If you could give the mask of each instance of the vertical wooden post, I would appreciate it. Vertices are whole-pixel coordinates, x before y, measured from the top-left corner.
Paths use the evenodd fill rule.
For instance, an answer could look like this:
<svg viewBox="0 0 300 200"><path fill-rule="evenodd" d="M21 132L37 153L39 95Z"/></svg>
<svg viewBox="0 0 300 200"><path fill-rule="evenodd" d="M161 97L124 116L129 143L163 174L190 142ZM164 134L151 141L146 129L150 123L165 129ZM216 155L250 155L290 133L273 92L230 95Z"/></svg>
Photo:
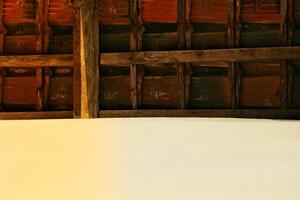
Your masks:
<svg viewBox="0 0 300 200"><path fill-rule="evenodd" d="M228 47L230 48L234 48L235 46L235 0L228 0L229 9L228 10L228 25L227 29L228 35ZM232 109L235 109L236 105L235 83L236 76L235 73L236 63L234 62L228 64L228 75L231 79L231 83L232 95L231 94Z"/></svg>
<svg viewBox="0 0 300 200"><path fill-rule="evenodd" d="M37 30L36 49L37 53L39 54L43 53L43 20L44 14L43 10L44 6L44 0L38 0L37 3L37 7L36 24ZM36 70L36 110L38 111L42 111L43 109L43 69L40 67L39 66Z"/></svg>
<svg viewBox="0 0 300 200"><path fill-rule="evenodd" d="M185 49L186 45L186 14L185 16L186 8L186 0L179 0L177 1L178 11L177 19L178 27L178 31L177 29L178 35L178 49L180 50ZM184 109L185 107L185 67L184 63L180 63L177 68L177 72L178 88L179 89L178 96L178 108L180 109Z"/></svg>
<svg viewBox="0 0 300 200"><path fill-rule="evenodd" d="M287 46L288 44L288 32L287 28L288 20L288 4L287 0L281 0L280 3L280 12L281 16L280 29L281 40L282 46ZM281 103L281 107L285 110L288 106L288 65L287 60L283 60L281 63L281 83L283 91Z"/></svg>
<svg viewBox="0 0 300 200"><path fill-rule="evenodd" d="M6 30L4 26L3 19L3 0L0 0L0 55L2 55L4 54L4 50L5 38ZM0 68L0 111L3 110L2 101L3 103L3 96L4 84L5 70L4 68Z"/></svg>
<svg viewBox="0 0 300 200"><path fill-rule="evenodd" d="M234 18L235 18L234 28L235 32L234 39L234 44L236 48L240 47L240 36L242 27L241 22L241 0L235 0L235 14ZM241 88L241 81L242 71L240 67L238 62L236 62L234 68L235 68L234 72L235 90L235 95L234 108L239 108L240 104Z"/></svg>
<svg viewBox="0 0 300 200"><path fill-rule="evenodd" d="M185 15L186 31L185 35L186 33L186 49L190 50L191 49L192 37L193 28L191 20L191 12L192 0L186 0ZM190 63L186 63L185 66L185 104L185 108L188 108L189 106L190 89L191 79L191 68Z"/></svg>
<svg viewBox="0 0 300 200"><path fill-rule="evenodd" d="M287 39L288 41L287 43L290 47L292 44L293 37L294 31L294 21L293 8L294 0L288 0L288 7L287 11L288 15L287 17L288 25L287 29L288 29ZM293 67L292 65L293 61L288 61L287 64L287 72L288 76L287 90L287 106L288 108L291 107L292 101L292 89L293 81L294 75L293 77L294 71Z"/></svg>
<svg viewBox="0 0 300 200"><path fill-rule="evenodd" d="M73 95L74 103L74 118L93 118L98 117L99 109L99 41L98 0L74 0L74 14L75 22L73 30L73 42L74 70L73 79L74 91Z"/></svg>
<svg viewBox="0 0 300 200"><path fill-rule="evenodd" d="M48 53L50 41L50 36L51 38L52 31L49 25L48 20L48 14L47 14L49 11L49 0L45 0L44 6L43 9L43 13L45 13L43 17L43 53ZM51 69L52 68L45 68L44 71L44 84L43 97L44 97L43 102L43 106L45 109L48 105L48 104L50 89L50 80L53 73Z"/></svg>
<svg viewBox="0 0 300 200"><path fill-rule="evenodd" d="M133 51L138 51L142 50L142 43L144 28L143 29L142 14L142 1L140 0L130 0L130 16L131 22L130 43L130 50ZM131 88L131 100L133 109L137 109L142 106L141 105L142 91L141 89L142 79L138 69L140 66L136 65L132 65L130 66Z"/></svg>

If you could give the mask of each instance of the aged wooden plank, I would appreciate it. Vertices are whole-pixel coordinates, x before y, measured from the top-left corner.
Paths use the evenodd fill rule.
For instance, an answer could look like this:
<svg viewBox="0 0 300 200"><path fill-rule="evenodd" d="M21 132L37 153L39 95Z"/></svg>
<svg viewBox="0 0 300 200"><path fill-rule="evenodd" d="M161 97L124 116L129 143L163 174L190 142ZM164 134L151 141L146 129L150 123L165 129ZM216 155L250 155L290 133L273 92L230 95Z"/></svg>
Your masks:
<svg viewBox="0 0 300 200"><path fill-rule="evenodd" d="M284 91L282 87L281 79L281 75L280 74L278 75L269 76L249 77L243 77L241 83L242 90L241 94L240 105L245 108L256 108L260 107L273 108L280 108L282 104L282 98Z"/></svg>
<svg viewBox="0 0 300 200"><path fill-rule="evenodd" d="M142 4L140 0L131 0L130 3L131 30L130 37L130 50L133 51L141 51L142 49L143 34L144 30L142 19ZM138 90L139 85L137 84L142 84L142 82L138 80L138 72L137 68L141 67L142 66L132 65L130 66L131 80L131 100L133 109L137 109L142 106L141 105L141 101L140 101L142 94L138 92L142 90Z"/></svg>
<svg viewBox="0 0 300 200"><path fill-rule="evenodd" d="M186 49L190 50L192 46L192 33L194 29L193 30L192 19L192 0L186 0L185 13L185 17L186 29L185 33L186 45ZM185 66L185 95L185 108L188 108L189 106L190 91L191 75L191 67L190 63L186 63Z"/></svg>
<svg viewBox="0 0 300 200"><path fill-rule="evenodd" d="M65 54L63 55L28 55L8 56L0 56L0 67L18 67L16 68L23 67L28 67L32 68L36 66L43 67L73 67L73 56L69 54Z"/></svg>
<svg viewBox="0 0 300 200"><path fill-rule="evenodd" d="M99 113L100 118L131 117L211 117L234 118L254 118L277 119L300 119L300 109L289 109L285 110L279 109L261 109L243 110L239 109L235 110L221 110L215 109L213 110L103 110Z"/></svg>
<svg viewBox="0 0 300 200"><path fill-rule="evenodd" d="M51 77L50 80L49 85L51 85L50 89L49 87L49 92L47 100L47 103L51 109L57 107L61 107L72 108L73 100L72 87L73 89L73 82L72 77Z"/></svg>
<svg viewBox="0 0 300 200"><path fill-rule="evenodd" d="M178 38L178 50L182 50L186 49L186 0L177 0L177 28ZM184 109L185 107L185 64L180 62L177 66L177 80L178 86L177 84L178 92L178 108L180 109Z"/></svg>
<svg viewBox="0 0 300 200"><path fill-rule="evenodd" d="M44 35L43 32L44 14L44 0L37 0L37 5L36 24L37 32L36 47L36 51L39 55L40 54L43 52L43 39ZM41 67L37 67L36 70L36 110L38 111L42 111L43 109L44 92L43 89L44 89L43 84L43 70Z"/></svg>
<svg viewBox="0 0 300 200"><path fill-rule="evenodd" d="M0 120L17 120L42 119L67 119L72 118L72 111L54 111L50 112L0 112Z"/></svg>
<svg viewBox="0 0 300 200"><path fill-rule="evenodd" d="M288 44L288 1L286 0L281 0L280 3L280 12L281 16L280 25L280 30L281 42L283 46L287 46ZM288 65L288 61L287 60L283 60L281 63L281 83L283 92L281 98L281 107L284 109L288 108Z"/></svg>
<svg viewBox="0 0 300 200"><path fill-rule="evenodd" d="M138 52L116 53L105 53L101 54L101 65L120 65L143 64L153 64L176 63L181 63L188 62L192 63L201 62L226 61L230 62L245 61L270 60L295 59L300 59L300 47L275 47L271 48L246 48L210 50L196 50L174 51L160 51Z"/></svg>
<svg viewBox="0 0 300 200"><path fill-rule="evenodd" d="M191 0L192 2L192 15L191 15L193 23L227 23L228 9L228 0Z"/></svg>
<svg viewBox="0 0 300 200"><path fill-rule="evenodd" d="M132 108L131 95L131 84L130 86L131 78L128 76L112 76L110 77L101 77L100 80L100 91L101 89L100 98L100 110L103 109L125 109Z"/></svg>
<svg viewBox="0 0 300 200"><path fill-rule="evenodd" d="M176 23L177 21L177 1L175 0L142 0L143 4L143 19L145 22L149 22L168 23Z"/></svg>
<svg viewBox="0 0 300 200"><path fill-rule="evenodd" d="M49 25L48 18L49 8L50 0L44 0L43 13L42 23L43 37L43 53L47 53L49 52L50 42L50 37L52 33L52 31ZM43 106L45 109L48 105L49 96L50 90L50 81L52 74L52 69L50 68L46 68L44 69L43 70L44 74L43 87Z"/></svg>
<svg viewBox="0 0 300 200"><path fill-rule="evenodd" d="M235 12L236 14L235 8L236 8L235 4L235 0L229 0L228 3L228 23L227 27L228 37L228 47L230 48L234 48L235 46ZM230 77L231 83L231 101L232 109L235 109L236 107L236 95L235 90L236 72L235 74L236 63L232 63L228 64L228 76Z"/></svg>
<svg viewBox="0 0 300 200"><path fill-rule="evenodd" d="M4 78L3 97L3 105L35 105L36 101L36 81L35 77L6 77Z"/></svg>
<svg viewBox="0 0 300 200"><path fill-rule="evenodd" d="M231 100L232 96L231 89L231 82L229 78L225 76L224 77L212 76L204 76L202 77L193 77L191 78L190 101L190 107L195 108L231 108Z"/></svg>
<svg viewBox="0 0 300 200"><path fill-rule="evenodd" d="M74 40L74 65L75 63L74 72L74 81L76 82L80 80L81 84L79 88L77 84L74 84L74 100L78 95L80 93L81 102L75 101L74 104L74 118L93 118L98 116L99 108L99 40L98 1L94 0L75 0L74 3L75 15ZM77 91L80 89L82 91Z"/></svg>
<svg viewBox="0 0 300 200"><path fill-rule="evenodd" d="M262 0L256 1L258 0L252 1L246 1L242 0L241 3L241 8L242 12L241 15L241 19L243 23L250 23L279 24L280 22L280 2L279 0L275 0L261 1Z"/></svg>
<svg viewBox="0 0 300 200"><path fill-rule="evenodd" d="M127 25L130 24L129 13L129 2L126 0L99 0L99 19L101 24L119 24L117 25L123 24Z"/></svg>
<svg viewBox="0 0 300 200"><path fill-rule="evenodd" d="M298 76L293 75L293 78L289 81L291 81L291 86L290 90L291 89L290 93L291 97L290 107L293 108L300 108L300 92L299 94L300 88L300 77Z"/></svg>
<svg viewBox="0 0 300 200"><path fill-rule="evenodd" d="M3 55L4 51L5 36L6 30L4 26L3 19L3 9L4 5L3 0L0 0L0 56ZM3 97L4 83L5 69L1 68L3 69L0 69L0 111L4 110L3 109L2 103Z"/></svg>
<svg viewBox="0 0 300 200"><path fill-rule="evenodd" d="M177 77L175 76L145 76L143 82L143 90L142 103L143 107L148 108L174 108L178 107L178 100Z"/></svg>
<svg viewBox="0 0 300 200"><path fill-rule="evenodd" d="M4 37L7 31L6 31L3 20L3 9L4 5L3 0L0 0L0 55L3 55L4 49Z"/></svg>
<svg viewBox="0 0 300 200"><path fill-rule="evenodd" d="M3 104L2 106L3 102L3 98L4 86L4 78L6 74L6 70L4 68L0 68L0 111L4 110L3 109Z"/></svg>
<svg viewBox="0 0 300 200"><path fill-rule="evenodd" d="M287 23L287 43L289 46L293 45L294 29L294 0L288 0ZM292 102L293 93L292 95L293 83L293 65L292 61L287 61L287 107L292 107Z"/></svg>

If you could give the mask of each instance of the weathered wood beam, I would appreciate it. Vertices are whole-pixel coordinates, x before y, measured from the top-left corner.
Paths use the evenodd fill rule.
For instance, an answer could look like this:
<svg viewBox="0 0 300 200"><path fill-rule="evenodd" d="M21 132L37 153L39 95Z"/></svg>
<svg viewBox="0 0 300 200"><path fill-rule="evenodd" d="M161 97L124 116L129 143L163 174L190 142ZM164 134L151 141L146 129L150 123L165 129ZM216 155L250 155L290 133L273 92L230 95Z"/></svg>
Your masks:
<svg viewBox="0 0 300 200"><path fill-rule="evenodd" d="M287 27L288 23L288 1L286 0L281 0L280 3L280 11L281 17L280 28L281 42L283 46L287 46L288 44L288 31ZM281 100L281 108L286 109L288 108L288 62L287 60L283 60L281 63L281 83L283 92Z"/></svg>
<svg viewBox="0 0 300 200"><path fill-rule="evenodd" d="M287 13L288 13L287 20L288 28L287 26L288 31L287 31L288 33L287 35L288 41L287 43L290 47L292 44L294 33L294 12L293 14L294 8L294 0L288 0L288 9ZM288 83L287 84L287 107L290 107L292 102L292 89L294 76L294 72L293 65L292 61L288 61L287 64Z"/></svg>
<svg viewBox="0 0 300 200"><path fill-rule="evenodd" d="M178 34L178 50L182 50L186 49L186 0L177 0L177 22L178 26L177 30ZM178 63L177 68L177 77L178 97L178 108L180 109L184 109L185 107L185 64L183 63Z"/></svg>
<svg viewBox="0 0 300 200"><path fill-rule="evenodd" d="M242 29L241 20L241 0L235 0L235 17L234 15L235 19L235 47L239 47L240 45L240 37Z"/></svg>
<svg viewBox="0 0 300 200"><path fill-rule="evenodd" d="M192 63L203 62L226 61L230 62L245 61L273 60L292 59L300 59L300 47L283 47L261 48L220 49L216 50L197 50L175 51L159 51L137 52L115 53L105 53L101 54L101 65L121 65L142 64L146 65L149 64L157 64L180 63L188 62Z"/></svg>
<svg viewBox="0 0 300 200"><path fill-rule="evenodd" d="M239 108L240 104L242 85L242 70L239 63L237 62L235 62L234 67L234 108ZM234 20L235 18L234 29L235 34L234 37L234 47L236 48L240 47L240 43L242 27L241 20L241 0L235 0L235 5L234 10L235 8L235 13Z"/></svg>
<svg viewBox="0 0 300 200"><path fill-rule="evenodd" d="M44 14L43 10L44 6L44 0L37 0L37 8L36 23L37 31L36 50L37 52L35 53L42 54L43 52L43 22ZM42 111L43 109L43 101L44 97L43 84L43 70L41 67L37 67L36 70L36 110L38 111Z"/></svg>
<svg viewBox="0 0 300 200"><path fill-rule="evenodd" d="M74 100L75 100L73 104L74 108L74 118L93 118L98 116L99 110L99 37L98 4L98 0L74 0L74 10L75 22L73 32L73 37L74 45L73 49L74 63ZM75 99L79 99L80 96L80 101Z"/></svg>
<svg viewBox="0 0 300 200"><path fill-rule="evenodd" d="M3 11L4 5L3 0L0 0L0 56L4 54L4 50L5 38L6 30L4 26L3 19ZM5 73L5 69L0 69L0 111L4 110L3 109L2 103L3 101L4 82Z"/></svg>
<svg viewBox="0 0 300 200"><path fill-rule="evenodd" d="M130 16L131 22L130 43L130 50L133 51L140 51L142 50L142 46L143 34L144 30L142 18L142 4L141 0L130 0ZM137 84L142 84L142 79L138 81L140 74L138 74L139 70L136 68L140 68L142 66L138 66L134 64L130 66L131 88L131 100L133 109L137 109L142 106L141 105L141 101L142 91L137 88L142 87Z"/></svg>
<svg viewBox="0 0 300 200"><path fill-rule="evenodd" d="M230 48L234 48L235 46L235 6L236 8L235 0L228 0L229 9L228 10L229 14L228 15L228 23L227 27L228 37L228 47ZM236 97L235 88L236 74L235 72L236 64L235 62L228 64L228 75L231 81L231 87L232 93L231 97L232 105L232 109L235 109L236 107Z"/></svg>
<svg viewBox="0 0 300 200"><path fill-rule="evenodd" d="M282 119L300 119L300 109L285 109L287 110L279 109L255 109L243 110L237 109L235 110L104 110L100 111L99 118L105 118L136 117L211 117L234 118L249 118Z"/></svg>
<svg viewBox="0 0 300 200"><path fill-rule="evenodd" d="M218 62L226 62L249 61L271 60L273 61L287 59L287 60L300 59L300 47L296 46L292 47L282 47L260 48L245 48L229 49L207 50L194 50L172 51L159 51L137 52L113 53L102 53L100 63L103 65L113 65L127 66L133 64L158 64L156 65L185 62L195 63ZM34 66L47 67L73 67L73 56L69 54L53 55L31 55L9 56L0 56L0 67L25 67L34 68Z"/></svg>
<svg viewBox="0 0 300 200"><path fill-rule="evenodd" d="M192 39L192 33L194 30L191 19L191 14L192 0L186 0L185 14L186 22L186 32L185 30L186 38L186 49L189 50L191 49ZM188 108L189 106L190 93L191 77L191 68L190 63L186 63L185 68L185 108Z"/></svg>
<svg viewBox="0 0 300 200"><path fill-rule="evenodd" d="M4 85L4 79L6 75L6 70L4 68L0 68L0 111L3 111L3 107L2 103L3 105L3 101Z"/></svg>
<svg viewBox="0 0 300 200"><path fill-rule="evenodd" d="M4 53L4 38L7 31L4 25L3 18L3 13L4 5L3 0L0 0L0 55L3 55Z"/></svg>
<svg viewBox="0 0 300 200"><path fill-rule="evenodd" d="M47 13L43 15L43 53L46 54L48 53L50 42L50 37L52 33L52 30L50 26L49 27L48 19L49 5L49 0L45 0L43 10L44 13ZM43 69L44 71L44 81L43 102L43 106L45 109L48 105L50 90L50 83L51 77L53 74L53 73L52 69L47 67L48 68Z"/></svg>
<svg viewBox="0 0 300 200"><path fill-rule="evenodd" d="M63 54L59 55L28 55L8 56L0 56L0 67L10 67L14 68L25 67L34 68L35 66L44 67L73 67L73 56L68 54Z"/></svg>
<svg viewBox="0 0 300 200"><path fill-rule="evenodd" d="M0 120L24 120L41 119L68 119L73 117L73 112L71 111L54 111L52 112L0 112Z"/></svg>

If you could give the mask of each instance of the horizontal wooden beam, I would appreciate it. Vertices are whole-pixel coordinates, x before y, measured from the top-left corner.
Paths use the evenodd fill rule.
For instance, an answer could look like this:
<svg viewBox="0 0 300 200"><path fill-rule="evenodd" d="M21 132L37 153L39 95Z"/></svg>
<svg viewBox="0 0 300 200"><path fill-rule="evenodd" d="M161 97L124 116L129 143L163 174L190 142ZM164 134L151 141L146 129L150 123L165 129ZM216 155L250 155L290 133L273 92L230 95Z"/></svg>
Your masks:
<svg viewBox="0 0 300 200"><path fill-rule="evenodd" d="M132 64L147 64L152 65L184 63L193 63L226 62L249 61L272 60L285 60L300 59L300 47L282 47L260 48L251 48L229 49L207 50L192 50L170 51L159 51L137 52L111 53L105 53L101 54L101 65L124 66L128 66ZM73 67L73 55L69 54L62 54L60 55L31 55L9 56L0 56L0 67L33 67L37 66L42 67Z"/></svg>
<svg viewBox="0 0 300 200"><path fill-rule="evenodd" d="M37 67L35 66L42 67L73 67L73 55L69 54L65 54L63 55L30 55L10 56L0 56L0 67Z"/></svg>
<svg viewBox="0 0 300 200"><path fill-rule="evenodd" d="M248 118L271 119L300 119L300 109L291 109L287 110L275 109L251 109L247 110L100 110L100 118L112 118L135 117L213 117L218 118L216 117L229 118Z"/></svg>
<svg viewBox="0 0 300 200"><path fill-rule="evenodd" d="M38 119L69 119L73 118L73 112L71 111L54 111L52 112L0 112L0 120L21 120Z"/></svg>
<svg viewBox="0 0 300 200"><path fill-rule="evenodd" d="M122 65L141 64L145 65L150 64L157 64L180 63L189 63L223 61L233 62L242 61L248 61L271 60L281 60L300 59L300 47L282 47L260 48L249 48L229 49L207 50L191 50L169 51L159 51L137 52L113 53L105 53L101 54L101 65Z"/></svg>

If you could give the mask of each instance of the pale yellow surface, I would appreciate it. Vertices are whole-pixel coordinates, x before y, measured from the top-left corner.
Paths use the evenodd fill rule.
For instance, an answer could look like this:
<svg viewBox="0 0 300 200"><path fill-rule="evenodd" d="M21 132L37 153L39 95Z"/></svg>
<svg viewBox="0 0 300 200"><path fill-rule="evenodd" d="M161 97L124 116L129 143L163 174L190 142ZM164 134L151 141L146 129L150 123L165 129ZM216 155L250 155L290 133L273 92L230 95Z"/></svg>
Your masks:
<svg viewBox="0 0 300 200"><path fill-rule="evenodd" d="M102 119L97 120L5 121L0 121L0 200L132 200L239 200L300 200L300 123L290 121L210 119Z"/></svg>

